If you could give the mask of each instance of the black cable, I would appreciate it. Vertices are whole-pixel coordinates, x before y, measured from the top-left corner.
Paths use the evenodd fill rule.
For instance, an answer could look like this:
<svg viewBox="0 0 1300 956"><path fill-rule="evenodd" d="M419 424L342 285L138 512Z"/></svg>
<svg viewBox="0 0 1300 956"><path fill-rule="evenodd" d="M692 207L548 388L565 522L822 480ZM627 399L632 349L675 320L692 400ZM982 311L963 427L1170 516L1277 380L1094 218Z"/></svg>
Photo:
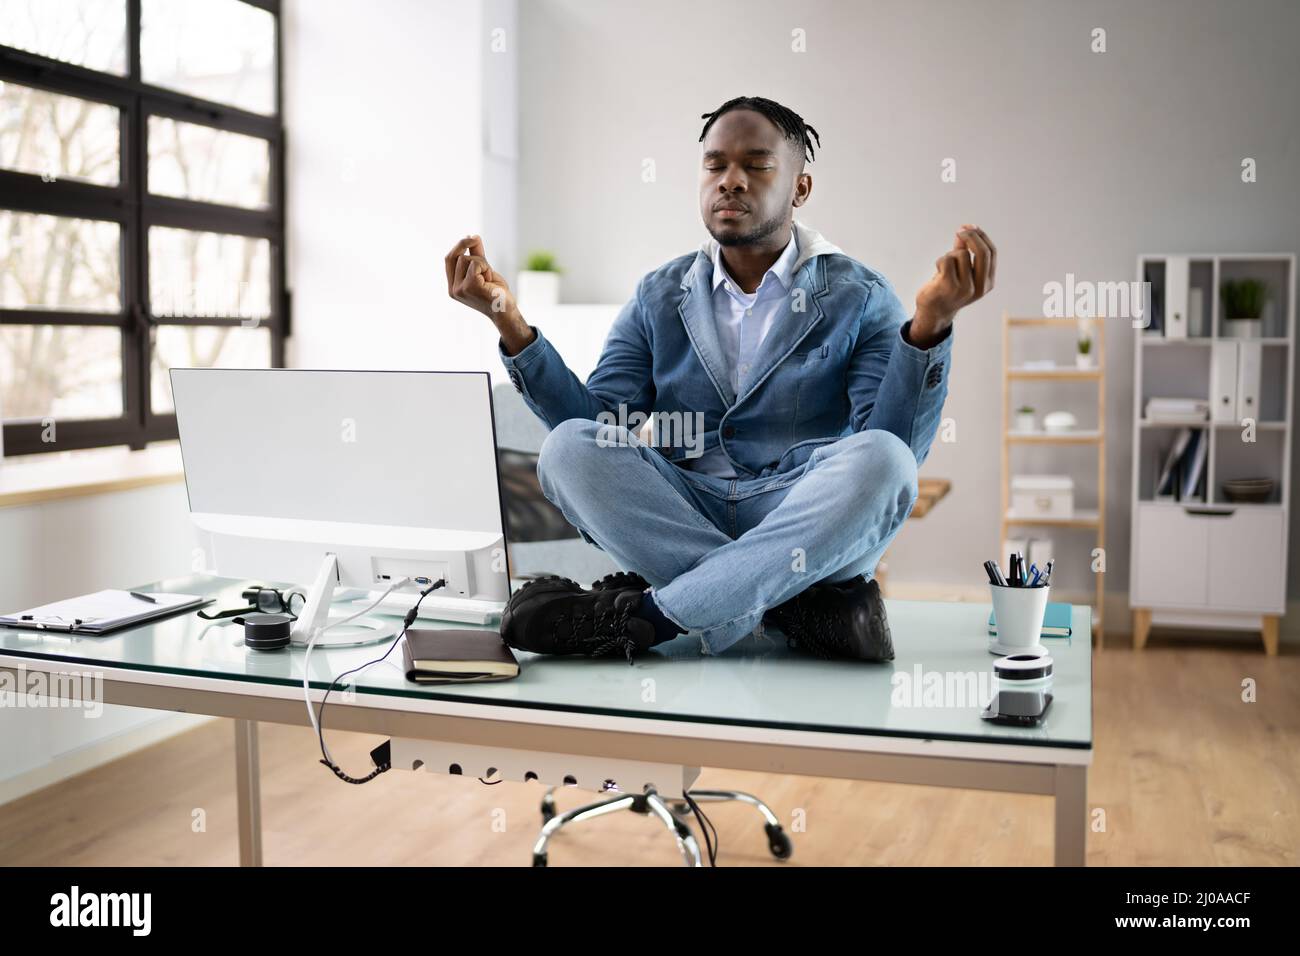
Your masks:
<svg viewBox="0 0 1300 956"><path fill-rule="evenodd" d="M333 689L344 678L386 660L393 650L400 642L417 617L420 604L426 596L435 590L447 586L444 578L438 580L422 591L414 606L404 616L402 629L382 656L337 675L328 686L317 711L318 740L322 755L321 763L331 770L338 778L350 784L359 785L369 782L382 773L391 769L391 763L387 762L376 765L375 769L365 777L353 778L328 758L323 737L324 726L323 717L324 708Z"/></svg>
<svg viewBox="0 0 1300 956"><path fill-rule="evenodd" d="M719 848L716 829L691 795L684 789L683 796L685 801L697 819L706 845L707 856L712 867L717 867L717 855Z"/></svg>
<svg viewBox="0 0 1300 956"><path fill-rule="evenodd" d="M385 660L402 639L417 617L420 604L429 593L446 585L445 579L439 579L422 592L415 604L404 616L402 629L384 654L378 658L337 675L328 686L317 711L318 738L322 756L321 763L331 770L339 779L351 784L360 785L368 782L391 769L391 762L379 763L366 777L356 778L349 775L329 759L324 742L324 728L323 713L330 694L342 679ZM688 792L684 791L682 796L698 821L705 843L710 866L717 867L718 840L716 828ZM491 784L480 778L481 782Z"/></svg>

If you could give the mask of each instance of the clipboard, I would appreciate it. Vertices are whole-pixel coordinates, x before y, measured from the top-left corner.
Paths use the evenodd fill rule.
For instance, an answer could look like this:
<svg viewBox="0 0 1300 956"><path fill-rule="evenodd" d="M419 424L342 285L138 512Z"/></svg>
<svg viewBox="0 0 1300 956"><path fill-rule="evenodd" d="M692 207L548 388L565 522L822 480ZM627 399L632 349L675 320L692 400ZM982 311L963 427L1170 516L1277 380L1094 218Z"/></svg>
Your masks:
<svg viewBox="0 0 1300 956"><path fill-rule="evenodd" d="M178 612L196 609L212 603L214 599L198 595L163 592L134 592L110 589L0 616L0 624L7 627L74 634L97 635L164 617ZM134 595L144 593L148 600Z"/></svg>

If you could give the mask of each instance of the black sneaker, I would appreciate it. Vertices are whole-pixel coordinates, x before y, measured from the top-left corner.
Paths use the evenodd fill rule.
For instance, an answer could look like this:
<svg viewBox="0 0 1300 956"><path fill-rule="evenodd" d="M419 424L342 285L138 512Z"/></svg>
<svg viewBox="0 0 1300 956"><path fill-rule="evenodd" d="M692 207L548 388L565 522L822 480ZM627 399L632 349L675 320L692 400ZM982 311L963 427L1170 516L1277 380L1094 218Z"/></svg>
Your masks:
<svg viewBox="0 0 1300 956"><path fill-rule="evenodd" d="M768 611L764 619L779 626L791 645L823 659L853 659L869 661L890 661L895 657L891 634L878 582L859 576L845 582L816 584L782 604Z"/></svg>
<svg viewBox="0 0 1300 956"><path fill-rule="evenodd" d="M607 587L587 591L570 579L559 577L544 577L529 582L512 596L502 615L501 634L506 644L513 648L543 654L579 654L592 657L623 655L630 661L634 653L646 649L655 643L655 632L652 623L634 616L641 599L641 590L629 587Z"/></svg>

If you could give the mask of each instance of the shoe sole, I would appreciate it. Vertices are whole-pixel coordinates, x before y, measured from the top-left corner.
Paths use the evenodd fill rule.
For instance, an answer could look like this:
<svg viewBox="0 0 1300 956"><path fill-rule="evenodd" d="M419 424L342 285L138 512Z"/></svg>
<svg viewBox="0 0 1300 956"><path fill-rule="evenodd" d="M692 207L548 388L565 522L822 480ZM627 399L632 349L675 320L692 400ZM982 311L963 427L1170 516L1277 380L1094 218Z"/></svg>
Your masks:
<svg viewBox="0 0 1300 956"><path fill-rule="evenodd" d="M576 593L583 593L583 588L571 579L558 576L544 576L529 581L513 594L508 602L502 618L503 631L506 617L519 608L527 599L541 595L559 592Z"/></svg>
<svg viewBox="0 0 1300 956"><path fill-rule="evenodd" d="M621 571L606 575L591 585L591 591L634 589L644 591L651 586L645 578L635 572Z"/></svg>

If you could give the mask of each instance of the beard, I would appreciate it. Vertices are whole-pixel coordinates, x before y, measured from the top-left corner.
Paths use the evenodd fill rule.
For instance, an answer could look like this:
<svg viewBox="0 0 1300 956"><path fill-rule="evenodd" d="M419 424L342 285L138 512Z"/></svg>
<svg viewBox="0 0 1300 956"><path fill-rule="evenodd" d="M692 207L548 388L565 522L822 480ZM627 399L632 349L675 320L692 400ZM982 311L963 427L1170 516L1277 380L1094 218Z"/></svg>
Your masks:
<svg viewBox="0 0 1300 956"><path fill-rule="evenodd" d="M759 244L772 236L784 225L784 214L778 214L765 221L759 223L747 232L742 234L728 234L720 235L706 224L706 228L712 237L724 247L733 247L753 245Z"/></svg>

